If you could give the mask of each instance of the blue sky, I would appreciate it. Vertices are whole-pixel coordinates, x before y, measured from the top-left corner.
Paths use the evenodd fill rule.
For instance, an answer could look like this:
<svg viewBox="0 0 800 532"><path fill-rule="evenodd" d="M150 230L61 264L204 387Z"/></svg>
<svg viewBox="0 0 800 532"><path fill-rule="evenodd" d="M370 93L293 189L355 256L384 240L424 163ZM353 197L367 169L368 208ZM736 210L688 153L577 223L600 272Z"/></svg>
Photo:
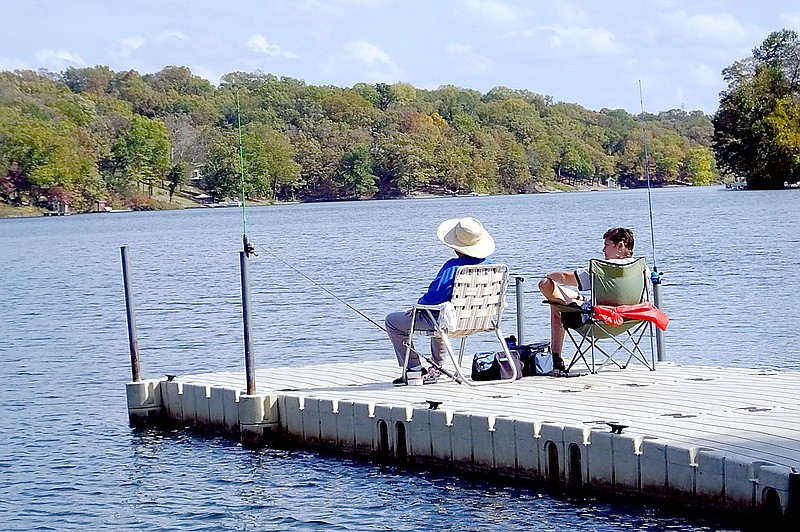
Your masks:
<svg viewBox="0 0 800 532"><path fill-rule="evenodd" d="M105 65L117 71L134 69L143 74L156 72L168 65L182 65L217 85L223 73L260 71L304 80L307 84L349 87L359 82L407 82L429 90L447 84L486 92L496 86L526 89L595 110L605 107L640 112L639 79L642 83L645 111L654 112L678 108L715 113L724 84L720 70L749 55L770 32L786 28L800 31L800 2L779 0L571 0L191 0L0 0L4 31L0 32L0 70L43 68L57 72L69 67Z"/></svg>

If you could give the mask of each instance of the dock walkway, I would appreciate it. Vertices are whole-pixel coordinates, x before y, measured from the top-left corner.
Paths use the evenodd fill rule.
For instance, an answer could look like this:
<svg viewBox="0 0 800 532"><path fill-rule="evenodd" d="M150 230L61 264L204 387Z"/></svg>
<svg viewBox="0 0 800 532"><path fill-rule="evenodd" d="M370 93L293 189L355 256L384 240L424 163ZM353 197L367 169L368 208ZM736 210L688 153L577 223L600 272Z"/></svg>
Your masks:
<svg viewBox="0 0 800 532"><path fill-rule="evenodd" d="M800 373L659 363L655 372L639 366L571 378L527 377L515 382L474 388L445 381L430 385L394 387L390 384L399 371L389 360L264 369L256 370L257 395L247 396L244 372L198 374L128 384L128 407L132 424L165 418L193 426L240 434L243 440L256 442L274 434L309 446L380 455L401 461L442 464L524 478L540 478L565 484L686 501L694 505L752 513L762 510L795 523L800 496ZM625 426L621 433L612 433L609 424ZM441 405L430 410L429 400Z"/></svg>

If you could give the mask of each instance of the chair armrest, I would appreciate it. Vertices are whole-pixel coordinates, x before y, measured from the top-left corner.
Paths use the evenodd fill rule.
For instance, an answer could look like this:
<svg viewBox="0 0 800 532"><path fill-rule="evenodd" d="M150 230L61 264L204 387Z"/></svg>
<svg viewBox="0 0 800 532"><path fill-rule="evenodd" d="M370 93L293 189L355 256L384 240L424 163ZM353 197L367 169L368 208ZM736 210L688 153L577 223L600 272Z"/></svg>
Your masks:
<svg viewBox="0 0 800 532"><path fill-rule="evenodd" d="M585 309L581 306L574 302L567 305L565 305L559 302L555 302L547 300L544 300L542 303L551 305L556 308L559 312L591 314L592 312L591 308Z"/></svg>
<svg viewBox="0 0 800 532"><path fill-rule="evenodd" d="M442 310L446 304L447 303L443 303L441 304L433 305L415 304L412 306L412 310Z"/></svg>

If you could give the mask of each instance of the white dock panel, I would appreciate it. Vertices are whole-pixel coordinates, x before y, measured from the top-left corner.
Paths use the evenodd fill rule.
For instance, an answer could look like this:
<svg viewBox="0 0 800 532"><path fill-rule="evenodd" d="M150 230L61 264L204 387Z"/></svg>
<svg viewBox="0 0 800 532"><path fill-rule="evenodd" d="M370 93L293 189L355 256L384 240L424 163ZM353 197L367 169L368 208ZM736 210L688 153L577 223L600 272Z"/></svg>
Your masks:
<svg viewBox="0 0 800 532"><path fill-rule="evenodd" d="M641 445L641 453L639 457L641 477L641 491L647 494L659 496L666 496L667 484L667 452L665 442L657 439L644 439Z"/></svg>
<svg viewBox="0 0 800 532"><path fill-rule="evenodd" d="M452 417L450 429L450 437L453 462L464 464L468 466L472 464L473 460L472 423L470 414L455 412ZM486 429L484 424L484 431Z"/></svg>
<svg viewBox="0 0 800 532"><path fill-rule="evenodd" d="M517 470L516 455L517 455L515 429L515 420L511 418L501 417L497 417L494 422L493 443L494 466L499 472L507 474L512 474Z"/></svg>
<svg viewBox="0 0 800 532"><path fill-rule="evenodd" d="M448 462L452 461L451 433L451 421L453 416L453 412L448 410L432 410L429 412L431 432L431 440L432 454L434 459L444 462Z"/></svg>
<svg viewBox="0 0 800 532"><path fill-rule="evenodd" d="M336 399L320 399L318 405L319 424L320 428L320 443L325 446L330 448L334 448L338 447L338 432L337 428L338 408L339 401Z"/></svg>
<svg viewBox="0 0 800 532"><path fill-rule="evenodd" d="M354 403L354 417L355 439L356 449L363 452L371 452L376 449L375 440L376 429L375 414L375 403Z"/></svg>
<svg viewBox="0 0 800 532"><path fill-rule="evenodd" d="M407 425L407 432L409 440L409 452L412 457L418 460L423 460L430 459L432 455L431 430L431 421L430 416L431 410L426 408L422 409L418 408L413 411L412 419Z"/></svg>
<svg viewBox="0 0 800 532"><path fill-rule="evenodd" d="M543 475L543 469L540 458L541 448L541 423L533 421L515 420L514 432L516 453L516 461L518 470L524 475L530 477L535 477Z"/></svg>
<svg viewBox="0 0 800 532"><path fill-rule="evenodd" d="M174 381L162 381L161 386L163 391L162 398L165 410L169 419L180 422L185 421L183 410L183 383Z"/></svg>
<svg viewBox="0 0 800 532"><path fill-rule="evenodd" d="M347 450L355 449L355 435L354 412L354 404L352 400L342 400L338 402L338 413L336 414L337 446Z"/></svg>
<svg viewBox="0 0 800 532"><path fill-rule="evenodd" d="M494 448L495 426L495 416L476 416L472 415L470 419L472 442L472 461L475 466L482 470L492 470L495 466Z"/></svg>
<svg viewBox="0 0 800 532"><path fill-rule="evenodd" d="M316 397L306 397L302 412L303 432L303 439L311 445L318 445L320 441L320 399Z"/></svg>

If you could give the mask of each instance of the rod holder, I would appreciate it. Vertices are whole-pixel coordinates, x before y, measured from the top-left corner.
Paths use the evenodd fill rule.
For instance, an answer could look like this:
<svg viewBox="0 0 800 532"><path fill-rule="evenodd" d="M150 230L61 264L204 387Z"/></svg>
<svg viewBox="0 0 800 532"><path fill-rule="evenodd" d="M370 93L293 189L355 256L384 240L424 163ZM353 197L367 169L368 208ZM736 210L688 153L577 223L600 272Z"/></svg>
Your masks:
<svg viewBox="0 0 800 532"><path fill-rule="evenodd" d="M120 247L121 253L121 257L127 320L131 364L132 382L141 382L140 371L140 365L136 324L134 310L133 294L132 285L129 272L128 247L124 245Z"/></svg>
<svg viewBox="0 0 800 532"><path fill-rule="evenodd" d="M653 289L653 293L654 305L658 308L663 311L663 299L661 277L661 273L654 270L651 274L651 282ZM667 360L665 352L665 341L664 332L660 329L655 327L657 361L662 362Z"/></svg>
<svg viewBox="0 0 800 532"><path fill-rule="evenodd" d="M524 345L525 341L524 310L524 277L516 276L515 278L516 302L517 335L517 345Z"/></svg>
<svg viewBox="0 0 800 532"><path fill-rule="evenodd" d="M243 314L244 341L245 359L245 367L247 387L247 395L256 395L256 381L255 376L254 353L252 342L252 325L250 308L251 304L250 277L248 253L245 251L240 251L240 262Z"/></svg>

